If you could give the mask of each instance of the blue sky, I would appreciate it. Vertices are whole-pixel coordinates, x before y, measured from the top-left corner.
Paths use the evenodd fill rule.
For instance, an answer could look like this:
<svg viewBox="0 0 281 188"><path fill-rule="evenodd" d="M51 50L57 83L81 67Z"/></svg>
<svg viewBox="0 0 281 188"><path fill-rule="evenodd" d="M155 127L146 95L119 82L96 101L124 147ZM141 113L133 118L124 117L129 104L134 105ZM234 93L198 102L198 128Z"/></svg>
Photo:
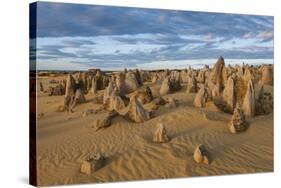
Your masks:
<svg viewBox="0 0 281 188"><path fill-rule="evenodd" d="M159 68L159 65L176 65L204 59L215 59L220 56L230 59L246 60L249 59L273 59L273 17L267 16L263 16L228 14L209 13L185 11L132 8L88 5L55 3L39 2L37 6L37 65L38 69L86 69L94 67L105 69L142 68L147 65L151 68Z"/></svg>

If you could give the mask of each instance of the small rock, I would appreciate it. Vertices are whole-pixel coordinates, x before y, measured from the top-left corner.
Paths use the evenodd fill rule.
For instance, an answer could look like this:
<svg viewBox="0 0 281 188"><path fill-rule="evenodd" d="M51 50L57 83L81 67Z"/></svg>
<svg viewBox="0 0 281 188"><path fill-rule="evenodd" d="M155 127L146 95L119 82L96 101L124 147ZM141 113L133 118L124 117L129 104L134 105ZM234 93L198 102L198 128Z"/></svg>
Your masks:
<svg viewBox="0 0 281 188"><path fill-rule="evenodd" d="M94 128L95 131L98 131L99 129L107 127L111 125L111 120L117 115L119 114L115 111L112 111L108 113L104 118L96 120L94 123L95 124L91 127Z"/></svg>
<svg viewBox="0 0 281 188"><path fill-rule="evenodd" d="M169 140L169 139L166 133L166 130L163 124L161 123L157 125L157 128L154 134L153 141L156 142L161 143L170 141Z"/></svg>
<svg viewBox="0 0 281 188"><path fill-rule="evenodd" d="M93 109L87 109L86 111L82 112L82 117L85 117L91 114L94 114L96 111Z"/></svg>
<svg viewBox="0 0 281 188"><path fill-rule="evenodd" d="M204 145L201 144L197 146L194 152L194 153L193 157L196 162L198 163L202 163L209 164L210 160L209 159L209 154Z"/></svg>
<svg viewBox="0 0 281 188"><path fill-rule="evenodd" d="M80 171L82 171L80 172L88 175L94 172L95 172L99 169L103 167L105 162L105 158L103 156L98 153L94 154L94 155L89 157L89 158L82 162Z"/></svg>
<svg viewBox="0 0 281 188"><path fill-rule="evenodd" d="M165 106L168 108L173 108L177 107L177 103L175 99L170 97L167 99L167 104Z"/></svg>
<svg viewBox="0 0 281 188"><path fill-rule="evenodd" d="M85 117L89 115L87 111L83 111L85 112L82 112L82 117Z"/></svg>
<svg viewBox="0 0 281 188"><path fill-rule="evenodd" d="M40 118L44 116L44 113L42 112L38 114L39 119Z"/></svg>
<svg viewBox="0 0 281 188"><path fill-rule="evenodd" d="M60 105L60 107L59 105L56 111L59 112L64 112L66 110L64 105Z"/></svg>
<svg viewBox="0 0 281 188"><path fill-rule="evenodd" d="M166 102L162 97L158 97L154 99L153 102L154 104L159 105L165 105L166 103Z"/></svg>

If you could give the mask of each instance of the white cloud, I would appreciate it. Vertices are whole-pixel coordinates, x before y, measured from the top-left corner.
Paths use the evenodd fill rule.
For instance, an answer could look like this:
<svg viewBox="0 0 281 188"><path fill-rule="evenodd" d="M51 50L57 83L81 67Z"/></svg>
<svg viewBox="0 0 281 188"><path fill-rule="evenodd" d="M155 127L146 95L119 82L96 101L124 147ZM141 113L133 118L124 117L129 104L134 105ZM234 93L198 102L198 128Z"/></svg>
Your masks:
<svg viewBox="0 0 281 188"><path fill-rule="evenodd" d="M263 32L259 32L257 35L257 38L261 39L265 39L263 40L268 39L269 39L273 37L274 33L273 31L261 31Z"/></svg>
<svg viewBox="0 0 281 188"><path fill-rule="evenodd" d="M86 64L84 65L79 63L75 63L68 60L70 59L61 59L57 60L38 60L37 63L37 67L35 67L39 70L87 70L89 68Z"/></svg>
<svg viewBox="0 0 281 188"><path fill-rule="evenodd" d="M208 34L203 36L204 41L209 42L214 40L215 38L216 37L212 34L210 33Z"/></svg>
<svg viewBox="0 0 281 188"><path fill-rule="evenodd" d="M210 42L217 42L225 38L221 37L218 37L213 34L209 33L210 34L202 35L179 35L180 38L190 40L197 40L203 43Z"/></svg>
<svg viewBox="0 0 281 188"><path fill-rule="evenodd" d="M243 37L244 39L248 39L253 37L255 35L251 32L248 32L244 34Z"/></svg>
<svg viewBox="0 0 281 188"><path fill-rule="evenodd" d="M114 54L117 50L121 54L129 54L135 51L144 52L150 52L154 50L157 50L161 48L167 46L165 45L157 44L153 44L143 43L141 39L150 39L154 37L150 34L138 34L136 35L124 35L118 36L114 35L110 35L90 37L50 37L38 38L37 43L37 48L41 48L45 46L52 45L56 45L61 46L60 51L70 53L78 54L82 49L86 53L101 55L107 55ZM75 42L76 40L79 41L83 40L86 41L90 41L95 44L82 44L78 46L74 47L73 45L68 46L67 41ZM131 39L138 41L136 44L129 44L125 42L122 42L116 38ZM160 37L157 34L156 37Z"/></svg>
<svg viewBox="0 0 281 188"><path fill-rule="evenodd" d="M223 37L219 37L210 33L203 35L178 35L150 34L149 33L128 35L107 35L87 37L43 37L37 39L37 58L38 62L37 67L40 69L63 69L67 70L80 69L84 70L93 67L99 67L109 69L118 69L124 66L132 66L132 68L157 68L161 67L166 68L184 68L190 63L194 62L203 64L210 63L210 60L185 60L195 58L211 58L216 57L216 54L220 55L219 49L223 52L228 51L227 54L231 54L229 58L266 58L272 56L253 56L252 52L269 52L273 50L273 40L262 41L261 39L272 37L273 32L261 32L252 38L253 33L249 32L240 38L233 38L225 41ZM239 56L240 51L250 54L252 56ZM201 49L204 56L198 55L197 49ZM172 61L164 61L168 59Z"/></svg>
<svg viewBox="0 0 281 188"><path fill-rule="evenodd" d="M233 38L233 39L222 42L218 42L214 45L215 47L215 49L228 50L236 50L238 49L243 50L250 49L250 47L257 46L255 47L266 48L273 47L273 43L274 42L270 41L263 43L262 43L259 41L261 40L256 37L250 37L242 39L240 38ZM251 35L253 34L249 34L247 35Z"/></svg>

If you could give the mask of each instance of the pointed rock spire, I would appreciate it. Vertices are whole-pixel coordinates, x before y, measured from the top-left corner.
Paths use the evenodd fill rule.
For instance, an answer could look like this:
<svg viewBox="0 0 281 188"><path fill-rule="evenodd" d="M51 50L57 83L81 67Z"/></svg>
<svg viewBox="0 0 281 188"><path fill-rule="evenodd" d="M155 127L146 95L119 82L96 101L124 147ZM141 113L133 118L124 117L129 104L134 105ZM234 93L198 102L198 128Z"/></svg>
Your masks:
<svg viewBox="0 0 281 188"><path fill-rule="evenodd" d="M230 76L227 81L226 85L223 91L223 100L226 106L226 110L230 112L233 112L236 102L235 93L235 82L233 77L231 76Z"/></svg>
<svg viewBox="0 0 281 188"><path fill-rule="evenodd" d="M206 87L202 85L200 89L196 95L194 100L193 105L196 107L205 107L209 97L208 92Z"/></svg>
<svg viewBox="0 0 281 188"><path fill-rule="evenodd" d="M198 89L197 84L197 80L196 80L194 75L192 75L192 77L188 79L187 88L186 92L189 93L196 93Z"/></svg>
<svg viewBox="0 0 281 188"><path fill-rule="evenodd" d="M261 70L262 74L261 79L261 83L264 85L273 85L273 71L271 67L266 65L267 66L263 66Z"/></svg>
<svg viewBox="0 0 281 188"><path fill-rule="evenodd" d="M223 70L225 66L224 58L223 57L219 57L210 74L210 80L211 82L219 87L219 91L220 93L223 85Z"/></svg>
<svg viewBox="0 0 281 188"><path fill-rule="evenodd" d="M248 127L248 123L246 122L244 114L239 105L237 104L235 109L233 115L229 124L229 129L231 133L237 133L245 131Z"/></svg>
<svg viewBox="0 0 281 188"><path fill-rule="evenodd" d="M160 88L160 93L159 91L160 95L165 95L171 92L171 88L169 87L171 87L170 78L168 77L166 77L163 81Z"/></svg>
<svg viewBox="0 0 281 188"><path fill-rule="evenodd" d="M75 93L76 88L74 87L76 87L75 84L76 86L75 80L71 74L69 74L67 78L66 85L65 97L66 96L71 96L72 94L72 97Z"/></svg>
<svg viewBox="0 0 281 188"><path fill-rule="evenodd" d="M144 109L142 105L136 98L137 97L132 97L131 99L130 97L130 102L128 107L128 111L127 114L130 119L135 122L137 122L137 123L146 121L150 119L150 114Z"/></svg>
<svg viewBox="0 0 281 188"><path fill-rule="evenodd" d="M250 79L248 83L247 90L247 91L245 95L242 108L245 115L248 116L254 116L255 114L255 91L253 83L251 79Z"/></svg>

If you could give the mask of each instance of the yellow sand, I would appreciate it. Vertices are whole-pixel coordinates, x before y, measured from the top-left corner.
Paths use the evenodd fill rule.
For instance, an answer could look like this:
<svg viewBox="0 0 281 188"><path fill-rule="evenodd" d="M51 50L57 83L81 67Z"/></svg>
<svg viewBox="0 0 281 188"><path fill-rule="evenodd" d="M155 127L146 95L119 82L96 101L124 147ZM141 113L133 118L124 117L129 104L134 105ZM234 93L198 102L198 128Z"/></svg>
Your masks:
<svg viewBox="0 0 281 188"><path fill-rule="evenodd" d="M79 183L123 181L149 179L170 178L245 173L268 172L273 172L273 114L246 119L251 125L246 132L234 135L228 132L227 124L232 115L219 111L214 105L210 104L205 108L196 108L192 105L195 94L185 94L186 86L181 91L165 96L171 96L179 101L179 106L171 109L162 106L157 110L152 119L144 123L131 123L121 117L114 118L111 126L96 132L91 127L95 119L104 115L103 113L82 117L82 112L88 109L100 108L100 105L91 103L92 95L86 95L87 103L76 106L74 113L56 112L57 107L63 103L63 96L48 96L44 94L38 94L38 113L44 113L43 117L38 117L37 139L38 181L39 185L77 184ZM104 167L90 175L80 174L81 161L94 152L99 152L106 157L106 163ZM196 164L193 160L193 151L198 144L204 144L212 155L210 165L202 164ZM152 142L153 134L159 121L164 124L171 142L158 144ZM151 85L156 90L161 86L158 84ZM46 85L48 79L40 79ZM272 86L266 89L272 91ZM155 96L158 92L153 92Z"/></svg>

